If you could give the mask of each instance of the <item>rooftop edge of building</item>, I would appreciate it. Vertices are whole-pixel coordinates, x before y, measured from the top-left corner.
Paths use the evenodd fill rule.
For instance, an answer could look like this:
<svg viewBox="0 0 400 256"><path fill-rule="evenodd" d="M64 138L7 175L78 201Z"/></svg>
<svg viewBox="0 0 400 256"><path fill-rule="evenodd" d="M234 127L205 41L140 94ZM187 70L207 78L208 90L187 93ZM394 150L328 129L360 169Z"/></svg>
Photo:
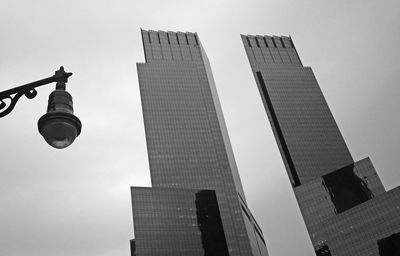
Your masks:
<svg viewBox="0 0 400 256"><path fill-rule="evenodd" d="M250 63L264 63L268 65L271 64L275 65L278 64L289 64L302 67L302 64L291 36L287 36L249 35L245 35L241 34L241 37L250 61Z"/></svg>
<svg viewBox="0 0 400 256"><path fill-rule="evenodd" d="M296 49L292 39L290 35L288 36L281 36L271 35L273 36L265 35L245 35L241 34L241 37L247 39L249 47L253 47L255 46L259 48L260 48L261 44L264 44L268 48L272 47L277 48L281 48L279 47L286 48L291 48ZM254 38L256 43L256 45L252 45L250 41L250 38ZM261 43L260 41L261 38Z"/></svg>
<svg viewBox="0 0 400 256"><path fill-rule="evenodd" d="M146 63L157 60L200 60L200 42L198 38L197 33L189 32L182 32L146 30L141 29L142 40L144 49Z"/></svg>
<svg viewBox="0 0 400 256"><path fill-rule="evenodd" d="M198 45L199 45L197 33L193 32L170 31L154 30L147 30L141 29L142 39L144 40L148 40L148 42L152 44L155 43L161 44L162 43L166 43L171 44L172 42L176 42L177 44ZM163 40L163 36L166 36L167 41Z"/></svg>

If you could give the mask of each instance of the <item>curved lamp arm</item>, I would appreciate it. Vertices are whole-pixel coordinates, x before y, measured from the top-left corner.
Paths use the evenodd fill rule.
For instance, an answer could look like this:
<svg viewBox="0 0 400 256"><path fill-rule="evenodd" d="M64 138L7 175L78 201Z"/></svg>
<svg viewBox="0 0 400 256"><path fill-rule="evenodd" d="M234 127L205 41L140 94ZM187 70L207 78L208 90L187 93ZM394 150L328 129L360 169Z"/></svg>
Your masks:
<svg viewBox="0 0 400 256"><path fill-rule="evenodd" d="M4 91L0 92L0 118L4 117L12 111L20 97L24 95L29 99L33 99L37 94L36 87L42 86L53 82L57 82L56 89L60 89L65 90L65 84L68 80L68 78L73 74L69 72L65 72L63 67L61 66L59 70L57 70L53 76L40 80L23 85ZM7 105L4 101L4 100L9 98L10 102L7 107Z"/></svg>

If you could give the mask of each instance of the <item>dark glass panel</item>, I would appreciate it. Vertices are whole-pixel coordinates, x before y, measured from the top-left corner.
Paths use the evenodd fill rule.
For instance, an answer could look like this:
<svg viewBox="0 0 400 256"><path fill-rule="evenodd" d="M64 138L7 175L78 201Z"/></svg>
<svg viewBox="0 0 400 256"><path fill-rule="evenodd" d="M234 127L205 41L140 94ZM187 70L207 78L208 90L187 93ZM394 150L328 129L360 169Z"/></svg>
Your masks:
<svg viewBox="0 0 400 256"><path fill-rule="evenodd" d="M386 238L379 240L378 239L379 255L382 256L400 256L400 233L396 233Z"/></svg>
<svg viewBox="0 0 400 256"><path fill-rule="evenodd" d="M324 245L323 245L316 250L315 249L316 256L331 256L331 254L329 248L325 243Z"/></svg>
<svg viewBox="0 0 400 256"><path fill-rule="evenodd" d="M130 244L131 256L136 256L135 240L136 239L131 239L133 240L130 240Z"/></svg>
<svg viewBox="0 0 400 256"><path fill-rule="evenodd" d="M221 219L216 196L214 191L208 190L202 190L196 194L196 202L195 200L197 211L196 210L198 226L201 232L201 238L203 246L205 252L204 256L229 256L228 250L224 233Z"/></svg>
<svg viewBox="0 0 400 256"><path fill-rule="evenodd" d="M354 163L343 168L323 176L324 183L330 195L330 197L336 209L336 213L341 213L370 199L374 196L364 181L354 173Z"/></svg>

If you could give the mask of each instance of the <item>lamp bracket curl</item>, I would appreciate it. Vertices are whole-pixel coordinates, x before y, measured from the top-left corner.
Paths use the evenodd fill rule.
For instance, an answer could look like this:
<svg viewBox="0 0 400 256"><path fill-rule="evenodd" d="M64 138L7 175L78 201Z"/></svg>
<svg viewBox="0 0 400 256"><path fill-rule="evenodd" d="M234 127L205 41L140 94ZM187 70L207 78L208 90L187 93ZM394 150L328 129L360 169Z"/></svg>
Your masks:
<svg viewBox="0 0 400 256"><path fill-rule="evenodd" d="M33 82L23 85L4 91L0 92L0 118L1 118L9 114L14 108L18 100L24 95L29 99L33 99L37 94L36 87L42 86L53 82L57 82L56 89L65 90L65 84L68 80L68 78L73 74L69 72L65 72L63 67L61 66L59 70L57 70L53 76Z"/></svg>

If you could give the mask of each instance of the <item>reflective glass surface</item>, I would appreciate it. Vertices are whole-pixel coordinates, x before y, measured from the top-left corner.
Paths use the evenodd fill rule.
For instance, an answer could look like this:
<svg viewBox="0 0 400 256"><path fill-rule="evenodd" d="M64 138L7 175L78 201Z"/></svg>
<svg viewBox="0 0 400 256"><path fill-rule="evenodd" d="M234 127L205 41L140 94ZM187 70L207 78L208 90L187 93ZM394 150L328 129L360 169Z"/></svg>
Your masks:
<svg viewBox="0 0 400 256"><path fill-rule="evenodd" d="M227 247L230 256L249 255L255 256L268 254L264 243L257 243L250 239L260 239L254 236L255 220L250 219L251 229L246 223L240 200L245 203L245 198L230 143L209 62L204 50L196 34L192 33L153 31L142 30L142 36L146 62L137 64L150 169L153 190L158 188L213 190L216 196ZM138 250L141 233L135 229L136 250ZM148 239L158 240L156 231L148 235ZM140 222L134 214L134 223ZM202 239L205 244L211 242L207 239ZM165 225L179 225L179 223L171 224L165 223ZM222 239L214 237L214 242ZM175 247L186 246L182 243ZM134 211L140 207L134 205ZM149 251L157 249L148 247ZM202 254L201 247L197 247ZM188 255L178 253L175 255Z"/></svg>
<svg viewBox="0 0 400 256"><path fill-rule="evenodd" d="M387 256L400 255L400 232L398 233L392 234L391 236L378 240L379 254L379 256Z"/></svg>
<svg viewBox="0 0 400 256"><path fill-rule="evenodd" d="M330 198L334 205L337 213L341 213L370 199L373 197L373 193L368 187L366 182L361 178L357 176L354 172L354 163L336 171L323 176L324 185L326 186L326 190L329 191Z"/></svg>
<svg viewBox="0 0 400 256"><path fill-rule="evenodd" d="M386 192L369 158L354 162L311 69L302 65L292 40L288 37L242 35L242 40L263 102L291 182L306 225L317 255L326 255L343 256L348 255L379 256L377 241L400 230L400 187Z"/></svg>
<svg viewBox="0 0 400 256"><path fill-rule="evenodd" d="M216 196L215 191L209 190L199 190L168 188L140 188L134 187L132 190L132 196L135 236L135 254L140 255L174 255L225 256L229 255Z"/></svg>

